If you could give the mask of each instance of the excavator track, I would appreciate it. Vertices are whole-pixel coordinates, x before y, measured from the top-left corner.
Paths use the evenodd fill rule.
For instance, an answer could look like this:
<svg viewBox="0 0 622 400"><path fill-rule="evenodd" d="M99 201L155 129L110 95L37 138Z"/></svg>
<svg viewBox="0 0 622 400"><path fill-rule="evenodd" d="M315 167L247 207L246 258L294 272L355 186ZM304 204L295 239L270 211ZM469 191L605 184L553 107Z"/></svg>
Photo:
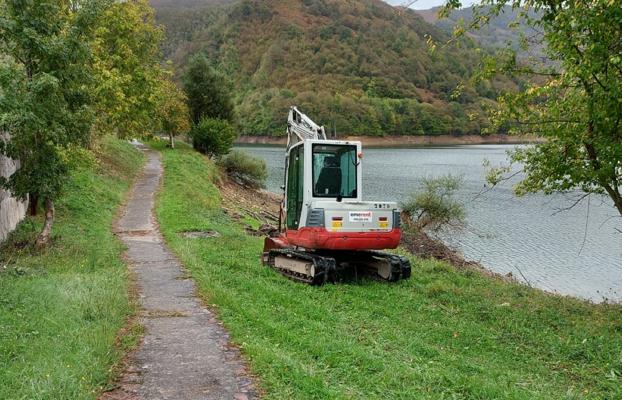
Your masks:
<svg viewBox="0 0 622 400"><path fill-rule="evenodd" d="M327 282L333 282L353 273L357 276L361 273L377 279L392 282L410 278L411 274L411 266L409 260L405 257L392 254L374 251L310 252L291 249L274 249L269 251L266 264L292 280L313 285L321 285Z"/></svg>
<svg viewBox="0 0 622 400"><path fill-rule="evenodd" d="M392 282L410 278L411 274L411 268L410 261L405 257L393 254L376 251L357 251L355 252L340 252L337 258L339 269L344 270L352 269L365 272L370 276L377 279Z"/></svg>
<svg viewBox="0 0 622 400"><path fill-rule="evenodd" d="M334 279L336 267L335 259L330 257L325 257L320 255L307 252L290 249L272 249L268 255L267 264L285 276L293 280L313 285L321 285Z"/></svg>

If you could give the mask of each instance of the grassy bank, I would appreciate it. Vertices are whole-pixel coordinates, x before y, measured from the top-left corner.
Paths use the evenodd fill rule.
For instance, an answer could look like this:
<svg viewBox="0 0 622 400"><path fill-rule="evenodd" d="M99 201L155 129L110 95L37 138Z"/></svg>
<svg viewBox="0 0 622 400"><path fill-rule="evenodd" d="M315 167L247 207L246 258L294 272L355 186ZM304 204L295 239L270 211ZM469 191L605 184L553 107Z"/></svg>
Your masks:
<svg viewBox="0 0 622 400"><path fill-rule="evenodd" d="M259 264L262 239L250 237L221 211L219 192L212 182L216 174L213 164L186 147L171 151L160 146L165 166L164 189L158 201L157 215L166 239L190 271L207 303L216 309L235 341L249 358L253 372L257 374L269 399L622 399L622 306L594 305L574 299L550 296L523 286L505 283L468 270L459 271L444 263L413 258L413 277L408 281L390 284L366 280L356 283L310 287L290 281ZM208 239L186 239L178 235L179 231L215 229L222 236Z"/></svg>
<svg viewBox="0 0 622 400"><path fill-rule="evenodd" d="M95 155L85 152L73 156L74 167L64 195L56 204L57 214L51 246L43 252L35 252L29 244L33 242L42 222L41 218L27 218L0 249L0 399L72 399L95 398L110 377L111 368L121 355L115 345L115 337L127 318L134 310L128 298L128 282L127 269L121 259L122 245L110 232L111 224L123 195L142 164L142 155L125 142L106 138Z"/></svg>

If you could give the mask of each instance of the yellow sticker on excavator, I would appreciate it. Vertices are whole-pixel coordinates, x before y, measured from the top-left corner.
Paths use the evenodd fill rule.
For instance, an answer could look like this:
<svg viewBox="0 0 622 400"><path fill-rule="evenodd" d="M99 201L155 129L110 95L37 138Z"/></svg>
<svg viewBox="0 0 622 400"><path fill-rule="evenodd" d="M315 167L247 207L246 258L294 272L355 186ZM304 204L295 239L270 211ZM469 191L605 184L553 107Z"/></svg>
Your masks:
<svg viewBox="0 0 622 400"><path fill-rule="evenodd" d="M380 221L379 223L379 227L382 229L387 229L389 225L388 221Z"/></svg>
<svg viewBox="0 0 622 400"><path fill-rule="evenodd" d="M332 228L334 229L338 229L342 228L342 221L332 221Z"/></svg>

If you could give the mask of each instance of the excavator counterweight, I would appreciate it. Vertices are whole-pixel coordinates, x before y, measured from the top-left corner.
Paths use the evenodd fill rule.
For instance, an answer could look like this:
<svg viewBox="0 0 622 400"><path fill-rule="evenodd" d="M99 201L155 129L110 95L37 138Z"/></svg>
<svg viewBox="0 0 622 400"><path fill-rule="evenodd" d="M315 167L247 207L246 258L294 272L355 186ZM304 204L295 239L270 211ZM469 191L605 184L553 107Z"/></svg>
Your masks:
<svg viewBox="0 0 622 400"><path fill-rule="evenodd" d="M280 209L279 236L266 238L262 258L264 263L293 279L312 284L319 284L337 279L348 272L368 273L380 279L395 281L410 277L411 269L408 259L378 250L397 248L401 239L400 214L396 202L362 201L362 165L363 155L360 141L327 140L324 127L318 125L293 106L288 115L284 194Z"/></svg>

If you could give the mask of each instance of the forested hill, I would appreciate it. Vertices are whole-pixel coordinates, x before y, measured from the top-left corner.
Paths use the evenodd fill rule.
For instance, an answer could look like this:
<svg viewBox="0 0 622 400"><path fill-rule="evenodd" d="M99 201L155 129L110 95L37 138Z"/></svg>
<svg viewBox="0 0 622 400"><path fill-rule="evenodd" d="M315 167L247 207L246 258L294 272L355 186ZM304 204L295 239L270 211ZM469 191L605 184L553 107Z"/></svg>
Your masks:
<svg viewBox="0 0 622 400"><path fill-rule="evenodd" d="M379 0L244 0L238 1L216 0L187 0L183 1L160 0L151 2L157 11L158 21L165 26L168 37L164 54L182 69L189 56L197 52L204 52L220 72L230 80L235 97L237 115L242 133L253 135L283 134L288 106L296 104L319 122L341 134L399 135L479 133L483 119L482 106L495 100L500 89L514 88L515 83L501 79L482 83L475 87L468 82L468 77L478 63L480 55L469 45L458 47L438 46L434 52L430 52L426 37L442 42L449 37L444 31L426 22L414 11L400 11ZM464 83L464 89L456 96L455 88Z"/></svg>
<svg viewBox="0 0 622 400"><path fill-rule="evenodd" d="M542 38L534 28L528 25L524 19L519 16L521 11L505 5L501 10L499 14L490 18L487 24L483 24L479 30L469 30L467 35L482 45L492 48L505 48L509 46L516 51L521 58L532 57L541 60L544 56L543 46L541 42ZM428 22L448 32L452 32L455 26L463 22L468 26L473 20L474 8L470 7L452 11L447 18L438 19L438 14L442 7L435 7L427 10L417 10L416 12ZM523 38L529 41L529 49L523 49L520 45ZM536 11L529 11L529 17L537 17ZM482 13L490 9L483 9Z"/></svg>

